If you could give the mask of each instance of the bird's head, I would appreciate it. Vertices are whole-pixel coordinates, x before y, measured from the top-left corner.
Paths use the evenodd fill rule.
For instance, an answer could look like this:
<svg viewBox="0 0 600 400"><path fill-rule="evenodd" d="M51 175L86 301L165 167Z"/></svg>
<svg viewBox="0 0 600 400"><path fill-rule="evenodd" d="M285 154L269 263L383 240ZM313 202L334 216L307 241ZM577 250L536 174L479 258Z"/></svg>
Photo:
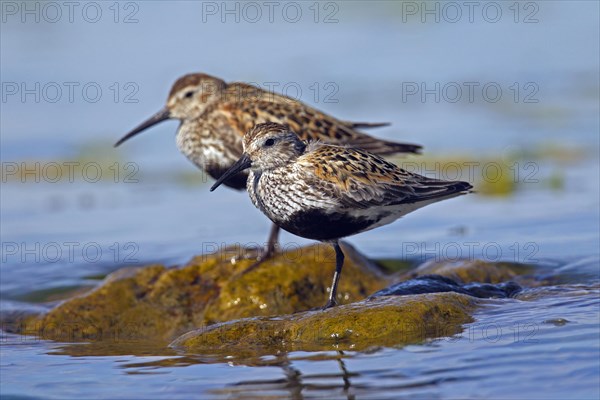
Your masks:
<svg viewBox="0 0 600 400"><path fill-rule="evenodd" d="M209 106L220 99L227 84L222 80L203 73L195 73L186 75L177 80L172 87L167 100L166 106L128 133L115 144L115 148L132 137L157 124L168 119L189 120L200 117Z"/></svg>
<svg viewBox="0 0 600 400"><path fill-rule="evenodd" d="M284 166L292 162L305 152L306 145L288 126L270 122L256 125L245 134L243 141L243 153L241 158L226 172L220 178L211 188L211 191L215 190L221 183L239 172L249 168L255 171L263 171Z"/></svg>

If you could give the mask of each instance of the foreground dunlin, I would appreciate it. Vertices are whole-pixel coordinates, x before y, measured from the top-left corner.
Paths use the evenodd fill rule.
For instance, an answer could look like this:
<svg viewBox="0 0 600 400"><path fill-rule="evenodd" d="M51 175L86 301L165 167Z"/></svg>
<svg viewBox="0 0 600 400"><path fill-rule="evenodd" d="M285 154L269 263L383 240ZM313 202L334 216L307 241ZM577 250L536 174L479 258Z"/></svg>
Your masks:
<svg viewBox="0 0 600 400"><path fill-rule="evenodd" d="M369 128L388 125L384 123L361 123L342 121L315 109L295 99L265 91L257 87L243 83L227 83L220 79L206 74L196 73L183 76L174 83L165 107L127 134L114 145L117 146L150 127L168 119L177 119L181 121L176 138L178 148L188 159L215 179L219 179L235 162L242 155L242 136L256 124L267 122L275 122L289 125L303 140L319 140L326 143L345 144L361 148L380 155L399 153L418 153L422 146L411 144L397 143L371 137L357 130L361 128ZM241 173L228 178L223 184L236 189L243 189L246 185L247 173ZM264 259L274 252L279 229L274 225L269 238Z"/></svg>
<svg viewBox="0 0 600 400"><path fill-rule="evenodd" d="M245 136L243 142L244 152L237 162L216 181L211 191L231 177L246 169L250 169L247 182L247 189L253 204L276 224L285 230L299 236L333 244L336 255L336 268L328 301L325 308L336 305L336 292L344 260L344 255L338 243L339 239L391 223L402 216L426 205L467 193L473 187L467 182L438 180L408 172L376 155L360 149L324 144L317 142L306 143L287 127L276 123L263 123L252 128Z"/></svg>

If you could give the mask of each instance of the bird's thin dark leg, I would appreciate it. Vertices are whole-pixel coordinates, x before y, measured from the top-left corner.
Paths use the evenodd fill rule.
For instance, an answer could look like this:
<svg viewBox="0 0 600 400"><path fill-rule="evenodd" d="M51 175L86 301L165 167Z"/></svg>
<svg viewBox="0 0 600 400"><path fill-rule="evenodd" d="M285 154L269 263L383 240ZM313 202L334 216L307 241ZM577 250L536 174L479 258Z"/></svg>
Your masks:
<svg viewBox="0 0 600 400"><path fill-rule="evenodd" d="M344 261L344 255L337 241L333 243L333 245L336 255L336 267L334 275L331 289L328 301L324 307L326 309L337 305L336 297L338 284L341 274Z"/></svg>
<svg viewBox="0 0 600 400"><path fill-rule="evenodd" d="M242 272L243 275L253 270L265 261L271 258L276 253L278 242L278 238L280 229L278 225L272 224L266 247L262 250L258 257L256 262L251 265Z"/></svg>
<svg viewBox="0 0 600 400"><path fill-rule="evenodd" d="M265 259L269 258L275 254L277 248L278 242L278 238L280 230L279 226L273 223L270 232L267 243L265 255L264 253L263 258Z"/></svg>

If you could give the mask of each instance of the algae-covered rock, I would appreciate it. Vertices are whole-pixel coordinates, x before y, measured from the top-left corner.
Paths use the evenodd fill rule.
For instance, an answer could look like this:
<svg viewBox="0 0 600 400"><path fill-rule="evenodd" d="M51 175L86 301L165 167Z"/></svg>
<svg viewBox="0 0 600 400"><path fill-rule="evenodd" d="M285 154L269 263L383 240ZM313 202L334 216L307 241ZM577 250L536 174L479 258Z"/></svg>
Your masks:
<svg viewBox="0 0 600 400"><path fill-rule="evenodd" d="M331 246L315 245L287 251L269 262L244 274L236 274L230 284L222 286L218 297L214 298L206 309L205 319L208 323L226 321L251 316L263 316L287 314L323 306L326 302L332 280L335 262L335 255ZM366 259L347 244L341 243L346 256L342 275L338 288L338 303L345 304L361 300L373 292L387 286L390 282Z"/></svg>
<svg viewBox="0 0 600 400"><path fill-rule="evenodd" d="M44 316L27 318L21 325L19 332L61 341L98 340L156 340L169 341L190 329L212 323L247 317L287 314L324 305L334 269L334 254L330 246L316 245L296 249L281 253L246 273L242 273L252 264L253 260L242 260L232 263L230 255L222 254L198 256L182 268L166 268L160 265L118 271L110 276L97 288L83 295L64 302ZM340 304L358 301L390 283L373 268L369 262L346 245L344 249L347 256L338 292Z"/></svg>
<svg viewBox="0 0 600 400"><path fill-rule="evenodd" d="M236 258L239 252L226 250L212 255L198 256L182 267L168 268L161 265L122 269L110 275L95 289L65 301L44 315L16 319L10 331L66 342L91 341L111 341L126 346L127 341L142 342L155 347L163 346L187 331L216 323L206 332L223 332L223 342L210 342L217 348L228 345L227 337L240 341L269 341L274 343L331 344L328 338L335 337L336 342L349 335L354 344L360 344L361 338L368 338L371 345L382 339L381 345L397 341L397 327L385 327L386 317L395 324L415 327L417 322L426 327L439 316L452 316L455 309L460 311L458 321L464 321L463 310L467 315L469 310L455 305L473 301L452 293L429 296L410 296L400 299L396 296L438 292L453 292L484 297L511 296L518 286L509 284L497 286L468 286L468 282L499 283L529 272L526 266L478 261L428 263L405 275L383 276L376 267L347 244L343 244L346 259L338 290L338 303L345 305L330 310L298 314L293 314L324 306L334 270L335 254L329 245L316 245L288 250L250 270L253 260ZM374 296L389 295L389 300L360 301L384 288L389 289ZM450 279L429 279L422 275L439 274ZM438 301L447 299L454 301L449 309ZM236 330L219 323L234 320ZM395 282L416 277L420 279L389 286ZM261 340L255 329L269 335ZM251 317L274 317L278 318L244 319Z"/></svg>
<svg viewBox="0 0 600 400"><path fill-rule="evenodd" d="M375 346L391 346L419 342L430 337L450 336L461 331L461 326L471 321L471 314L477 304L476 298L456 293L438 293L410 296L379 297L375 299L362 301L321 311L312 311L276 317L263 317L243 319L214 325L192 331L175 340L170 346L190 352L216 354L225 353L236 355L254 352L281 350L288 351L297 350L308 351L353 349L360 350Z"/></svg>
<svg viewBox="0 0 600 400"><path fill-rule="evenodd" d="M533 269L526 265L521 264L502 262L489 262L481 260L460 260L458 261L433 261L424 263L416 269L403 275L403 279L408 279L426 275L440 275L451 279L460 283L467 283L474 282L495 284L512 280L521 274L528 272Z"/></svg>
<svg viewBox="0 0 600 400"><path fill-rule="evenodd" d="M168 270L163 266L155 265L146 267L120 271L108 277L103 284L86 294L67 300L40 318L30 318L25 321L23 333L60 341L103 340L121 341L126 340L143 340L166 339L171 335L179 333L183 323L189 323L189 317L182 308L176 307L169 298L153 299L160 290L164 278ZM178 293L173 295L182 298L192 296L192 290L179 282Z"/></svg>

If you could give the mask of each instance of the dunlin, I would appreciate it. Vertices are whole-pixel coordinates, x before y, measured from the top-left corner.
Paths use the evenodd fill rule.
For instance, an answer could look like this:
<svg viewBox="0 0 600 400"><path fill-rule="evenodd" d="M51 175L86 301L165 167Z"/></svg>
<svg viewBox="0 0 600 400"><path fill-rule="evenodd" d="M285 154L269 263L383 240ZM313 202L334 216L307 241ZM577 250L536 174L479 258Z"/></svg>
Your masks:
<svg viewBox="0 0 600 400"><path fill-rule="evenodd" d="M342 121L313 108L295 99L272 93L244 83L227 83L218 78L200 73L186 75L177 80L171 90L165 107L131 131L116 143L115 147L148 128L168 119L177 119L181 121L176 138L177 147L188 159L215 179L219 179L235 162L242 155L242 138L247 131L258 123L275 122L288 125L304 140L319 140L326 143L345 144L361 148L380 155L399 153L418 153L422 146L411 144L397 143L371 137L357 130L361 128L369 128L388 125L384 123L367 123ZM246 185L247 173L241 173L236 175L230 175L224 184L236 189L243 189ZM278 236L278 229L274 224L263 259L274 252Z"/></svg>
<svg viewBox="0 0 600 400"><path fill-rule="evenodd" d="M243 153L237 162L216 181L211 191L231 177L246 169L250 170L247 182L247 189L253 204L263 212L271 221L285 230L299 236L333 244L336 255L336 268L328 301L325 308L335 306L337 288L344 260L344 255L338 243L339 239L391 223L402 216L426 205L467 193L472 187L468 182L438 180L408 172L376 155L361 149L303 141L286 126L274 123L263 123L252 128L243 139Z"/></svg>

